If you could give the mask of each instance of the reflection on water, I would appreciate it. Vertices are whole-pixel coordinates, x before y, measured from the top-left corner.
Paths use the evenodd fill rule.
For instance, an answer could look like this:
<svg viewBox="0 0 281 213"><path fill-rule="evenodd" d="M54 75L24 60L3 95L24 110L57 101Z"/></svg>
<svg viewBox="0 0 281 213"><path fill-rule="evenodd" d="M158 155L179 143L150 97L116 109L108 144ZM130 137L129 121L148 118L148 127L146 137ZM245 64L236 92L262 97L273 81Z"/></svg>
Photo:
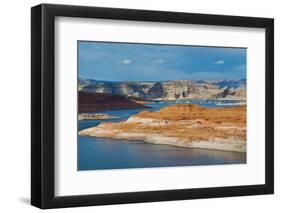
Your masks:
<svg viewBox="0 0 281 213"><path fill-rule="evenodd" d="M140 141L132 142L125 141L90 137L79 137L78 164L78 170L109 169L132 168L162 167L179 166L227 164L244 163L246 162L246 154L244 153L221 151L204 149L180 147L165 145L160 145L148 144Z"/></svg>
<svg viewBox="0 0 281 213"><path fill-rule="evenodd" d="M178 166L205 165L234 164L246 163L246 153L231 152L206 149L180 147L165 145L158 145L150 144L140 141L131 141L108 139L91 137L79 136L78 139L78 170L110 169L133 168L163 167ZM117 118L106 120L111 122L115 122L123 120L143 110L144 109L131 109L127 110L110 110L101 112L120 117ZM80 130L94 126L96 126L105 121L98 120L85 120L79 122L78 129ZM162 102L149 105L154 108L148 109L153 111L171 104L176 104L173 102ZM216 103L213 101L203 102L200 104L198 100L198 104L199 104L205 107L214 107Z"/></svg>

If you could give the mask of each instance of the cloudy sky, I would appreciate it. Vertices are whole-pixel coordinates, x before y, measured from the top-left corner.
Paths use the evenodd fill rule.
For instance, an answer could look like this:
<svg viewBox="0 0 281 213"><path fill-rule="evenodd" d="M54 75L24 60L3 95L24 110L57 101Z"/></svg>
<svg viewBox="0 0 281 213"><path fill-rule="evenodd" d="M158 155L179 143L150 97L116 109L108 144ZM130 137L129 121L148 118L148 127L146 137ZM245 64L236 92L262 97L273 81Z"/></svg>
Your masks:
<svg viewBox="0 0 281 213"><path fill-rule="evenodd" d="M187 46L165 45L135 44L100 42L92 42L78 41L78 53L79 77L99 80L116 81L152 81L175 80L185 79L198 80L212 80L237 79L246 78L246 49L242 48L228 48Z"/></svg>

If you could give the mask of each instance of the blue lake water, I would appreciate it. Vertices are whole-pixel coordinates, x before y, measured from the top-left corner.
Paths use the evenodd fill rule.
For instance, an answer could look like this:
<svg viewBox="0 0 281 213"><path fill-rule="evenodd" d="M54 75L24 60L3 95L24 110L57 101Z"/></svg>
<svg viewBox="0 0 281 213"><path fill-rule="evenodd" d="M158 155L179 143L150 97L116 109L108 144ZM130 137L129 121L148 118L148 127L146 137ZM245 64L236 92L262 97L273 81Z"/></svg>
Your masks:
<svg viewBox="0 0 281 213"><path fill-rule="evenodd" d="M109 139L82 136L78 136L78 170L112 169L160 167L180 166L203 165L233 164L246 163L246 154L244 153L194 148L179 147L166 145L159 145L151 144L140 141L132 141ZM126 119L132 115L144 110L145 109L130 109L126 110L109 110L101 112L111 115L119 117L118 118L103 120L87 120L79 121L78 128L80 130L99 125L102 122L117 122ZM165 106L181 103L195 103L205 107L234 107L237 101L225 101L203 100L197 100L193 101L161 102L146 105L153 107L145 110L155 111Z"/></svg>

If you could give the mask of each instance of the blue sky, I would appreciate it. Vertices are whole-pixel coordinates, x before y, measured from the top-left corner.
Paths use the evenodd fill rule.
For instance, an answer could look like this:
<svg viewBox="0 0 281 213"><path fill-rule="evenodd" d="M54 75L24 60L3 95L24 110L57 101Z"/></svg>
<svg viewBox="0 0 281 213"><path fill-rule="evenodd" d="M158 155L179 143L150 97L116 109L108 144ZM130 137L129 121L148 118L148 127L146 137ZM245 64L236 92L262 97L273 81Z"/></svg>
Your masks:
<svg viewBox="0 0 281 213"><path fill-rule="evenodd" d="M208 80L239 79L246 78L246 48L228 48L208 47L192 46L160 45L138 44L100 42L94 42L78 41L79 77L91 79L111 81L153 81L176 80L188 79L195 80Z"/></svg>

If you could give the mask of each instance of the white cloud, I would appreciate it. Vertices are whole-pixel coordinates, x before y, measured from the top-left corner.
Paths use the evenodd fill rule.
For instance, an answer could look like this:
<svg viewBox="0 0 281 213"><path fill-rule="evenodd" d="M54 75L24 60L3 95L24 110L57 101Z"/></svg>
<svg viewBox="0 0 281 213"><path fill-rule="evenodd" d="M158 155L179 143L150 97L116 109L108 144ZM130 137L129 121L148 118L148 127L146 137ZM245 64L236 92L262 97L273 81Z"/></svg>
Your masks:
<svg viewBox="0 0 281 213"><path fill-rule="evenodd" d="M215 64L224 64L224 60L219 60L215 62L213 63Z"/></svg>
<svg viewBox="0 0 281 213"><path fill-rule="evenodd" d="M120 61L120 64L126 65L131 64L131 60L129 59L124 59Z"/></svg>

